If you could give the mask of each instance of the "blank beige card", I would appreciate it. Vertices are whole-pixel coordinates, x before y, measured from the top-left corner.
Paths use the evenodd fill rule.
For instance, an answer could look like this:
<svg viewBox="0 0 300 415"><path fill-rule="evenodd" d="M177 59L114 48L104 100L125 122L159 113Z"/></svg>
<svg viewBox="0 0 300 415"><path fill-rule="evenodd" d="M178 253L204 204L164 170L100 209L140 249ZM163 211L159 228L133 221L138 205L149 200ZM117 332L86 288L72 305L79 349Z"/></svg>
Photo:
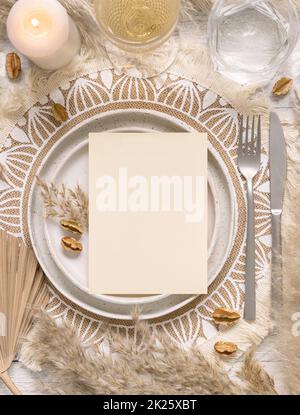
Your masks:
<svg viewBox="0 0 300 415"><path fill-rule="evenodd" d="M94 294L135 295L148 294L202 294L207 292L207 138L206 134L190 133L92 133L89 139L89 195L90 199L89 238L89 290Z"/></svg>

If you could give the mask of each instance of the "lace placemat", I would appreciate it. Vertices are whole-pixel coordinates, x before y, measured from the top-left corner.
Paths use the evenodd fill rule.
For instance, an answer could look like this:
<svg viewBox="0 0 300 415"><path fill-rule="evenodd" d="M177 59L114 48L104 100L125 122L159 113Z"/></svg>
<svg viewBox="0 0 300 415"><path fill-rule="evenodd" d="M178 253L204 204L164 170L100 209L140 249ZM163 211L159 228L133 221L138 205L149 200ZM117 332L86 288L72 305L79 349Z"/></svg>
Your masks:
<svg viewBox="0 0 300 415"><path fill-rule="evenodd" d="M226 173L235 191L237 223L233 247L224 267L210 288L208 295L198 297L180 309L173 313L151 321L154 329L163 330L178 343L188 345L196 340L202 344L211 342L225 334L218 332L212 321L211 315L214 309L221 306L238 310L242 313L244 298L244 287L246 208L244 185L238 172L236 160L237 152L238 114L226 100L211 90L196 83L171 74L167 74L147 80L116 74L113 70L107 69L88 74L66 82L36 103L19 120L6 139L0 155L0 161L4 168L1 181L0 214L1 227L6 229L11 234L23 238L29 243L27 216L29 194L35 174L51 148L73 128L89 119L105 112L125 111L129 109L138 111L153 112L178 119L190 129L208 133L210 142L226 166ZM249 324L243 321L237 326L226 331L226 339L240 341L241 349L246 348L249 343L258 341L268 332L269 318L269 293L270 279L269 272L271 237L270 232L268 159L264 151L261 170L255 181L256 227L256 266L258 301L258 317L255 324ZM53 317L67 320L76 327L83 341L100 340L103 326L107 323L114 325L117 330L130 331L130 322L100 318L90 313L67 300L49 284L51 295L48 311ZM66 107L70 119L62 125L56 122L52 115L51 106L53 102L60 102Z"/></svg>

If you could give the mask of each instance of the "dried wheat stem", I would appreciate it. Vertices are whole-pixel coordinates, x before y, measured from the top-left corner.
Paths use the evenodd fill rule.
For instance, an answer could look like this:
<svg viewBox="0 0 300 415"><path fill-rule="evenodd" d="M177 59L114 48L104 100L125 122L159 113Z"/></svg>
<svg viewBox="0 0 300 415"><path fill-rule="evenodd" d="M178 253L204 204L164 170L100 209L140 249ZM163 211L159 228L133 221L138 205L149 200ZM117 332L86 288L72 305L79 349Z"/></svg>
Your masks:
<svg viewBox="0 0 300 415"><path fill-rule="evenodd" d="M21 391L18 389L11 379L7 372L2 372L4 373L0 373L0 378L13 395L22 395Z"/></svg>
<svg viewBox="0 0 300 415"><path fill-rule="evenodd" d="M269 375L259 362L255 360L254 355L254 350L251 350L245 355L244 364L239 374L241 379L247 382L248 385L248 389L251 394L268 395L277 395L278 393L276 389L275 384L273 377Z"/></svg>
<svg viewBox="0 0 300 415"><path fill-rule="evenodd" d="M63 183L59 186L53 183L47 183L37 176L37 183L40 187L43 200L44 201L45 215L48 218L71 219L79 222L88 229L88 196L78 185L73 189L67 188Z"/></svg>

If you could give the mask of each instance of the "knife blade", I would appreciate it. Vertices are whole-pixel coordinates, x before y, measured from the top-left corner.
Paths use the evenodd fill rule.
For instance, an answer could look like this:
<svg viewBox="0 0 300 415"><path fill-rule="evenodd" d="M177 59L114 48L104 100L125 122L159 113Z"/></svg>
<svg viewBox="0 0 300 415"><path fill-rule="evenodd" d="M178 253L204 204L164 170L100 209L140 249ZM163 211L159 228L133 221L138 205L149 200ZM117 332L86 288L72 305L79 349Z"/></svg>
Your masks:
<svg viewBox="0 0 300 415"><path fill-rule="evenodd" d="M281 222L283 207L286 180L287 178L287 153L284 132L277 114L271 112L270 119L270 167L271 199L272 231L272 262L271 266L272 286L271 294L272 296L272 315L276 320L276 316L280 316L281 312L283 295L282 266L282 251L281 228Z"/></svg>

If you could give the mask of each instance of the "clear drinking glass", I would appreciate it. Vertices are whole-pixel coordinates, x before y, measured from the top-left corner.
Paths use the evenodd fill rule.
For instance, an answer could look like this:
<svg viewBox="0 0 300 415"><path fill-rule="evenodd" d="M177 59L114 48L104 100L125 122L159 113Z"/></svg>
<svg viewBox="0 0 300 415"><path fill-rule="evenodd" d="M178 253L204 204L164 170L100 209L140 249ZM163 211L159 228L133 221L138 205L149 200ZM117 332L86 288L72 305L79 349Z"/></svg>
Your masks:
<svg viewBox="0 0 300 415"><path fill-rule="evenodd" d="M95 0L95 7L98 22L102 31L112 43L122 49L132 52L145 52L157 48L169 38L175 27L178 19L180 6L180 0Z"/></svg>
<svg viewBox="0 0 300 415"><path fill-rule="evenodd" d="M249 83L270 80L275 74L278 69L288 58L295 46L298 38L299 30L298 15L292 0L217 0L214 4L209 20L208 39L210 51L216 70L240 83Z"/></svg>

